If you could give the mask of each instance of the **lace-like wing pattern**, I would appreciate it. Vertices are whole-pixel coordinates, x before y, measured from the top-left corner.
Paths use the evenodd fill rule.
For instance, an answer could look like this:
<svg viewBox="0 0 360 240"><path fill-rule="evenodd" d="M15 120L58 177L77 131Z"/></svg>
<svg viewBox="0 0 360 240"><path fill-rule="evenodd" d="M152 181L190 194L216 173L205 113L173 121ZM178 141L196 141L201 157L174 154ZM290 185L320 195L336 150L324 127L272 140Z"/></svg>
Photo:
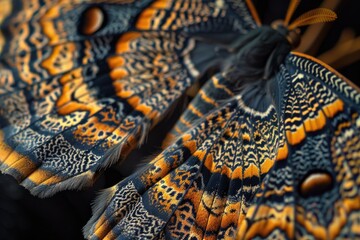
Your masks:
<svg viewBox="0 0 360 240"><path fill-rule="evenodd" d="M244 2L206 1L183 0L179 1L85 0L63 0L59 1L49 0L5 0L5 7L1 16L0 51L0 170L13 176L34 195L47 196L64 189L73 189L91 184L93 177L104 168L123 158L146 137L149 130L160 121L179 98L206 70L204 64L209 59L216 61L215 53L195 61L205 51L213 49L211 43L202 43L190 36L198 32L212 34L227 32L243 34L256 26L251 18L242 18L248 13Z"/></svg>
<svg viewBox="0 0 360 240"><path fill-rule="evenodd" d="M290 46L281 29L257 26L250 1L234 0L181 0L177 1L87 0L60 1L48 0L14 1L4 0L7 6L1 10L0 56L0 168L2 172L12 175L35 195L48 196L60 190L78 188L91 183L93 178L104 168L125 157L136 146L142 143L148 131L161 120L185 91L214 66L220 66L220 72L207 81L188 107L165 141L166 149L142 169L104 192L98 199L94 207L94 214L84 229L85 236L90 239L290 239L298 238L323 239L360 239L360 93L359 89L329 66L307 55L290 52Z"/></svg>
<svg viewBox="0 0 360 240"><path fill-rule="evenodd" d="M274 77L265 86L261 86L261 81L248 82L228 76L237 76L225 72L213 77L202 89L181 118L168 139L177 139L145 168L109 189L100 196L94 209L94 215L85 228L85 235L91 239L115 238L132 239L137 236L147 239L268 239L289 239L307 237L315 239L353 238L360 237L355 229L359 228L360 200L359 184L360 120L360 91L332 69L314 59L298 53L290 53Z"/></svg>

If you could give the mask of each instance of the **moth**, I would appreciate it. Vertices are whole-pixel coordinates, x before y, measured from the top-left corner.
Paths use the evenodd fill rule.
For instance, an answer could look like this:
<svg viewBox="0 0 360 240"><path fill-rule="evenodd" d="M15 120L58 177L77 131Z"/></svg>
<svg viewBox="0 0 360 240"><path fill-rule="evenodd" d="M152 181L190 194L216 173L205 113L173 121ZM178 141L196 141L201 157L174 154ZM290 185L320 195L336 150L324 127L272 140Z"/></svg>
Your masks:
<svg viewBox="0 0 360 240"><path fill-rule="evenodd" d="M92 218L84 229L85 236L90 239L307 239L359 239L360 220L360 140L360 91L356 86L329 66L312 57L291 50L298 41L298 26L336 18L332 11L325 9L316 9L304 14L290 24L291 16L300 2L295 0L291 2L284 21L276 22L270 26L261 26L253 5L247 5L258 27L241 36L226 46L220 46L218 52L231 52L229 65L207 82L189 106L167 139L169 146L145 167L101 194L94 205ZM196 34L199 39L207 39L206 34Z"/></svg>
<svg viewBox="0 0 360 240"><path fill-rule="evenodd" d="M290 238L311 237L315 238L358 237L360 203L359 198L359 90L333 69L308 56L291 52L291 46L296 44L296 26L335 19L334 13L327 10L316 10L289 24L291 16L299 1L292 1L285 21L270 27L262 26L251 1L234 0L194 1L133 1L129 0L97 1L24 1L8 1L1 17L0 116L0 168L2 172L12 175L33 194L44 197L65 189L74 189L89 185L104 168L123 158L145 138L149 129L161 120L180 96L212 66L219 65L222 71L207 82L173 130L167 142L175 141L148 165L101 195L94 208L94 215L84 230L86 238L154 239L251 238Z"/></svg>

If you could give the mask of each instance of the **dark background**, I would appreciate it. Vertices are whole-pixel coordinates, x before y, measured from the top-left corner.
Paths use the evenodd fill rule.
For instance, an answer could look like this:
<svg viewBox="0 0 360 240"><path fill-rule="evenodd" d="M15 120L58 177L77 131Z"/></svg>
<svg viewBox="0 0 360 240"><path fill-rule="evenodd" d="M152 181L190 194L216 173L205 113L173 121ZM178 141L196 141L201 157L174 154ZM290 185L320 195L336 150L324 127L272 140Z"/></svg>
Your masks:
<svg viewBox="0 0 360 240"><path fill-rule="evenodd" d="M160 147L161 141L166 132L170 129L175 120L179 115L181 111L175 111L171 117L167 118L157 127L151 131L148 141L141 149L133 152L121 168L117 167L110 168L104 175L100 177L93 187L89 189L81 191L68 191L59 193L52 197L47 199L40 199L32 196L24 189L18 186L16 182L8 176L0 175L0 240L15 239L83 239L81 230L91 215L91 204L94 198L100 189L111 186L133 171L140 160L148 159L160 151ZM336 11L339 19L332 23L329 32L326 34L325 39L315 56L333 47L336 43L342 30L349 27L356 31L356 35L360 35L360 1L352 0L342 0L340 8ZM263 23L268 24L277 19L283 19L287 8L288 0L254 0L257 7ZM354 63L338 70L341 73L360 86L360 60ZM323 1L317 0L303 0L295 14L303 13L318 6ZM180 105L183 106L189 101L189 97L185 97Z"/></svg>

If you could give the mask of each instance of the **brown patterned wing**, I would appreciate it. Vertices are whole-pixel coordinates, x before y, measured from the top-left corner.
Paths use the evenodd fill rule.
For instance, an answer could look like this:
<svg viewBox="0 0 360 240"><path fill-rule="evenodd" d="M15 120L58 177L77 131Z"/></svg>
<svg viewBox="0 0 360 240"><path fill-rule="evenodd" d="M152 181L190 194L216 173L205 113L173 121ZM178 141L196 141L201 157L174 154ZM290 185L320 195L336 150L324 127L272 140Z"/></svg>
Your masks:
<svg viewBox="0 0 360 240"><path fill-rule="evenodd" d="M245 19L240 15L250 15L243 0L238 3L222 1L143 1L121 0L53 1L23 0L5 1L4 15L1 14L0 59L0 168L2 172L12 175L35 195L47 196L63 189L72 189L91 184L94 175L104 168L119 160L144 139L147 133L168 111L173 104L209 67L206 63L217 58L213 43L203 43L190 37L198 32L210 34L229 33L243 34L255 25L250 18Z"/></svg>

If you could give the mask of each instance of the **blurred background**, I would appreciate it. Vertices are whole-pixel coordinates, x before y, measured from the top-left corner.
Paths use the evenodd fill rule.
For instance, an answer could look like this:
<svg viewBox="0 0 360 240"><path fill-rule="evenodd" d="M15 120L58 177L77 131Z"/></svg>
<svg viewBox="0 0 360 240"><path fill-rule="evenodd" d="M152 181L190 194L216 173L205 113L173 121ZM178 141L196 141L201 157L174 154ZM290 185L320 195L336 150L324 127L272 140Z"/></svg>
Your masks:
<svg viewBox="0 0 360 240"><path fill-rule="evenodd" d="M41 199L34 197L21 187L9 176L0 175L0 240L33 239L83 239L81 230L91 215L91 204L101 189L112 186L135 170L139 163L144 162L161 151L161 142L166 133L172 126L182 111L175 111L172 115L166 118L155 128L151 132L147 142L142 148L133 152L128 158L121 168L117 166L110 168L100 177L92 188L80 191L65 191L47 199ZM325 3L335 8L339 19L323 28L317 25L310 29L302 29L304 36L299 50L320 58L334 67L341 73L359 86L360 82L360 38L356 38L360 33L360 1L352 0L330 0ZM275 20L284 18L289 0L253 0L264 24L269 24ZM303 0L295 14L298 15L319 6L325 2L320 0ZM178 107L186 106L187 102L192 98L188 96L184 96ZM321 36L315 36L313 32L322 32Z"/></svg>

